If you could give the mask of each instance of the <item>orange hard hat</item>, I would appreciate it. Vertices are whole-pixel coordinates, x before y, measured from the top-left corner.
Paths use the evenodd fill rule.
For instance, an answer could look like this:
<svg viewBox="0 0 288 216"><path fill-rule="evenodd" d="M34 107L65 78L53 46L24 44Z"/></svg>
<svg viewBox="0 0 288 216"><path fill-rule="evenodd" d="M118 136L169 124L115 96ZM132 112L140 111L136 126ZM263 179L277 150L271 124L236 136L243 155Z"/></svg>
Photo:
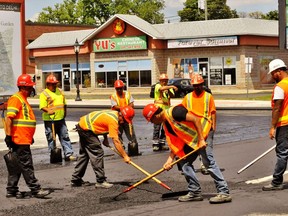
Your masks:
<svg viewBox="0 0 288 216"><path fill-rule="evenodd" d="M160 73L159 80L168 80L169 79L167 74L163 73L161 75Z"/></svg>
<svg viewBox="0 0 288 216"><path fill-rule="evenodd" d="M46 79L46 83L50 83L55 84L59 82L53 74L50 74Z"/></svg>
<svg viewBox="0 0 288 216"><path fill-rule="evenodd" d="M124 106L126 107L122 107L121 106L120 111L125 120L130 124L132 123L132 120L135 114L135 113L134 109L130 106Z"/></svg>
<svg viewBox="0 0 288 216"><path fill-rule="evenodd" d="M115 89L116 88L120 88L124 87L124 84L122 80L116 80L114 84Z"/></svg>
<svg viewBox="0 0 288 216"><path fill-rule="evenodd" d="M31 76L27 74L23 74L19 76L17 80L17 86L34 86L35 84L32 80Z"/></svg>
<svg viewBox="0 0 288 216"><path fill-rule="evenodd" d="M156 112L157 111L159 107L158 107L154 104L149 104L145 106L142 113L144 117L145 117L147 121L151 121L150 120Z"/></svg>
<svg viewBox="0 0 288 216"><path fill-rule="evenodd" d="M191 79L191 84L194 85L204 83L204 80L202 76L197 73L193 75Z"/></svg>

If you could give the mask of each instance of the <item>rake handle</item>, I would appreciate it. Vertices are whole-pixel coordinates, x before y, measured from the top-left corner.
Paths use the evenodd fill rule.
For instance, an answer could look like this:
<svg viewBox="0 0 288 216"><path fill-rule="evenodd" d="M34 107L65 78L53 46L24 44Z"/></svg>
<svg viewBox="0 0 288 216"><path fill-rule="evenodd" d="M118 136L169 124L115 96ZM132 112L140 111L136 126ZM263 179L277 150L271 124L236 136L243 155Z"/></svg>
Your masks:
<svg viewBox="0 0 288 216"><path fill-rule="evenodd" d="M150 173L145 170L136 164L134 162L130 161L130 164L140 171L147 175L148 176L150 176ZM154 177L152 177L153 180L165 188L171 191L173 190L168 186L158 179ZM114 149L115 148L110 147L109 148L120 156L122 157L119 153L119 152Z"/></svg>
<svg viewBox="0 0 288 216"><path fill-rule="evenodd" d="M136 183L125 190L124 189L124 193L129 191L150 179L157 175L161 173L166 170L163 168L159 170L150 175ZM172 166L189 156L198 150L199 150L199 147L196 148L184 156L178 159L171 163L171 167Z"/></svg>

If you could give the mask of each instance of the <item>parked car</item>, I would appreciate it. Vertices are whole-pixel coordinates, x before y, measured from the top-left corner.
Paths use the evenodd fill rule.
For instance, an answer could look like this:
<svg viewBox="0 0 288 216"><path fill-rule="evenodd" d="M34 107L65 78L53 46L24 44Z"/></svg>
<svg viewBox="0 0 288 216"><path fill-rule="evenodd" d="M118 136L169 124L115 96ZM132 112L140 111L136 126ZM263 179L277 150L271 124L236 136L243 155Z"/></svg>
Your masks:
<svg viewBox="0 0 288 216"><path fill-rule="evenodd" d="M175 98L182 98L188 93L192 92L193 90L193 86L191 84L191 80L186 78L174 78L169 80L167 85L173 85L177 87L178 89L179 90L175 92ZM154 98L154 93L155 85L157 84L155 84L151 86L150 94L150 98Z"/></svg>

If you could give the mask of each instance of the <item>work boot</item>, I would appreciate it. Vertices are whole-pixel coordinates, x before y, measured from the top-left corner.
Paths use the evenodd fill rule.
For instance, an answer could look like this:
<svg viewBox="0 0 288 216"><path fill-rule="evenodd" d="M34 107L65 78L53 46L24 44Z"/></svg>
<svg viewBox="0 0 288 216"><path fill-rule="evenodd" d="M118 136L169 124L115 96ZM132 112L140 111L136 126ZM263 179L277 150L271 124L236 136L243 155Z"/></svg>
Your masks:
<svg viewBox="0 0 288 216"><path fill-rule="evenodd" d="M32 196L36 198L43 198L50 194L50 190L46 190L40 189L40 190L36 192L32 192Z"/></svg>
<svg viewBox="0 0 288 216"><path fill-rule="evenodd" d="M209 175L209 172L203 164L201 164L200 169L201 173L204 175Z"/></svg>
<svg viewBox="0 0 288 216"><path fill-rule="evenodd" d="M165 151L170 150L168 146L166 144L165 139L160 139L159 142L160 150Z"/></svg>
<svg viewBox="0 0 288 216"><path fill-rule="evenodd" d="M223 203L230 202L232 201L232 197L228 194L218 194L218 195L209 199L209 202L212 204L218 204Z"/></svg>
<svg viewBox="0 0 288 216"><path fill-rule="evenodd" d="M189 193L183 196L180 196L178 199L179 202L183 202L194 201L203 201L203 198L201 194L194 194L191 192L187 192Z"/></svg>
<svg viewBox="0 0 288 216"><path fill-rule="evenodd" d="M71 155L66 157L65 156L65 161L77 161L78 157L77 159L77 156Z"/></svg>
<svg viewBox="0 0 288 216"><path fill-rule="evenodd" d="M71 180L71 187L78 187L85 186L89 186L92 184L88 181L85 181L81 179L82 180L78 180L74 181L76 180Z"/></svg>
<svg viewBox="0 0 288 216"><path fill-rule="evenodd" d="M108 189L114 186L112 185L114 184L109 183L106 181L102 182L103 183L96 182L95 187L98 188L103 188Z"/></svg>
<svg viewBox="0 0 288 216"><path fill-rule="evenodd" d="M14 198L15 197L17 199L22 199L23 197L22 193L18 191L16 192L7 192L6 194L6 198Z"/></svg>
<svg viewBox="0 0 288 216"><path fill-rule="evenodd" d="M152 147L153 147L153 151L156 152L156 151L160 151L160 145L158 144L153 144Z"/></svg>
<svg viewBox="0 0 288 216"><path fill-rule="evenodd" d="M268 191L283 190L284 189L283 184L277 185L273 185L271 182L269 185L265 186L262 187L262 190L264 191Z"/></svg>

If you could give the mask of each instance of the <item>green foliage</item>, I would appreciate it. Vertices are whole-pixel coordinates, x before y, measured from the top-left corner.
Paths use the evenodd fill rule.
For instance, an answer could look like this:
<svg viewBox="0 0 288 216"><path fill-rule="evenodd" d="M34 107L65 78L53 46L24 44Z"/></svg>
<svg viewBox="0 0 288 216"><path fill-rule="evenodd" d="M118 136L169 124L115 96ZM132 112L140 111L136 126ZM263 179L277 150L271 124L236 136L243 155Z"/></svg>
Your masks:
<svg viewBox="0 0 288 216"><path fill-rule="evenodd" d="M164 14L159 12L165 8L164 0L64 0L63 4L55 4L54 8L51 7L43 8L43 10L40 14L37 22L44 23L53 23L76 24L82 24L95 25L99 26L106 22L109 18L115 14L133 14L138 16L143 19L152 24L160 23L164 23Z"/></svg>
<svg viewBox="0 0 288 216"><path fill-rule="evenodd" d="M229 6L226 5L226 0L207 0L207 16L208 20L221 19L237 18L238 17L237 12L236 10L231 10ZM185 1L183 10L178 11L178 15L180 16L182 22L185 21L194 21L205 20L205 10L203 9L198 8L198 0L187 0Z"/></svg>
<svg viewBox="0 0 288 216"><path fill-rule="evenodd" d="M262 19L273 20L279 20L279 14L278 10L273 10L275 11L271 11L266 14L265 14L261 17Z"/></svg>

